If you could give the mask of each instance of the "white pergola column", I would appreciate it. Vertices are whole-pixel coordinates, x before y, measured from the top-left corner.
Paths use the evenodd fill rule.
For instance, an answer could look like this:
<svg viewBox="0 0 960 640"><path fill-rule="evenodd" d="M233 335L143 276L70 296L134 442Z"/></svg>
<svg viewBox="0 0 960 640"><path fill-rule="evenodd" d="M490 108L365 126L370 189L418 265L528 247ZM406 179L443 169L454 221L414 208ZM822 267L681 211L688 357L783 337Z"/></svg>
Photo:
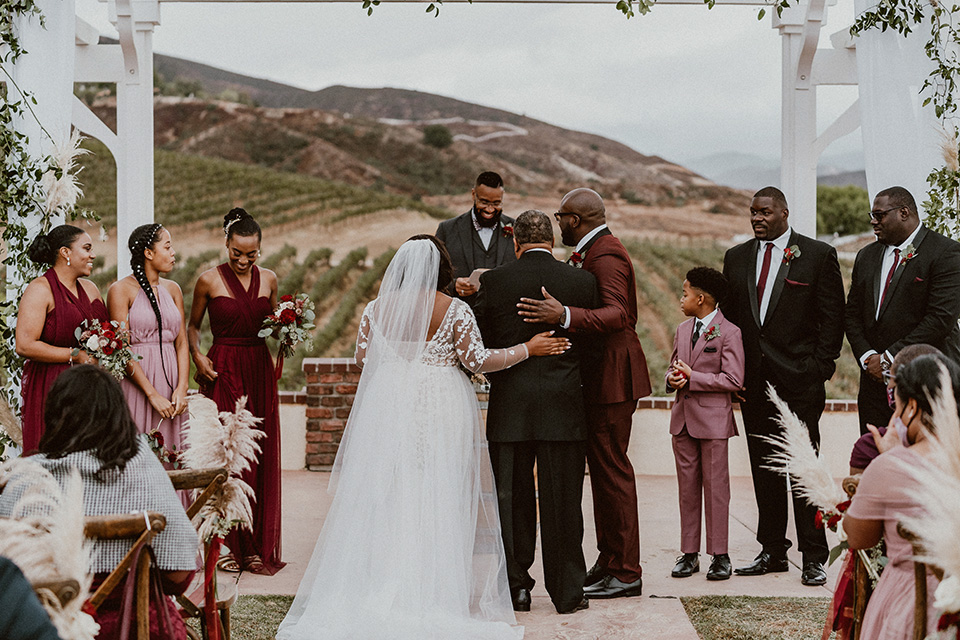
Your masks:
<svg viewBox="0 0 960 640"><path fill-rule="evenodd" d="M120 142L115 153L117 168L117 215L118 279L131 274L127 241L134 228L154 221L154 162L153 53L152 38L154 29L160 22L159 2L155 0L118 0L110 3L112 18L118 29L123 60L123 77L117 84L117 137Z"/></svg>

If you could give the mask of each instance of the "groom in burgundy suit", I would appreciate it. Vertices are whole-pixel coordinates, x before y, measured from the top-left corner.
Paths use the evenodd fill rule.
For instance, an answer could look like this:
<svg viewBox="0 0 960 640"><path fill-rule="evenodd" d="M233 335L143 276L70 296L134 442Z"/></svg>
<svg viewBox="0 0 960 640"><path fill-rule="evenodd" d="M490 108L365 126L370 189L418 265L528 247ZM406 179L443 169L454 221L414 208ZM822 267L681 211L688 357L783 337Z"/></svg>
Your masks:
<svg viewBox="0 0 960 640"><path fill-rule="evenodd" d="M587 598L611 598L640 595L642 587L640 559L638 509L635 473L627 454L633 415L639 398L649 395L651 387L644 354L636 332L638 310L634 269L629 254L605 224L605 207L600 195L588 188L577 188L565 195L555 216L560 226L563 244L577 248L568 262L593 274L597 281L601 306L595 309L566 307L544 289L544 300L522 298L517 308L526 321L559 325L573 333L595 334L602 338L602 349L582 363L582 371L588 430L587 454L593 497L599 557L586 576L584 593Z"/></svg>

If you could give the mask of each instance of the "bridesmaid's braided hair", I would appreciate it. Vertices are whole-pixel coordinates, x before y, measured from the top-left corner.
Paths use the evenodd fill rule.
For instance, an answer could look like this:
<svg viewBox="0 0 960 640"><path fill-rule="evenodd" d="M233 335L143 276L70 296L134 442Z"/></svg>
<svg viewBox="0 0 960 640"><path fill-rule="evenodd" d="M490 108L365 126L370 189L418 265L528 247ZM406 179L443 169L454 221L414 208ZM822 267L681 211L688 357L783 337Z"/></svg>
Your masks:
<svg viewBox="0 0 960 640"><path fill-rule="evenodd" d="M144 292L154 311L156 317L158 329L158 340L161 346L160 353L161 365L164 377L171 389L176 388L171 382L165 367L162 348L163 340L163 328L161 311L157 297L145 273L145 249L151 249L155 246L164 227L158 223L154 223L139 226L132 232L128 242L128 246L131 253L131 266L133 274L140 287Z"/></svg>

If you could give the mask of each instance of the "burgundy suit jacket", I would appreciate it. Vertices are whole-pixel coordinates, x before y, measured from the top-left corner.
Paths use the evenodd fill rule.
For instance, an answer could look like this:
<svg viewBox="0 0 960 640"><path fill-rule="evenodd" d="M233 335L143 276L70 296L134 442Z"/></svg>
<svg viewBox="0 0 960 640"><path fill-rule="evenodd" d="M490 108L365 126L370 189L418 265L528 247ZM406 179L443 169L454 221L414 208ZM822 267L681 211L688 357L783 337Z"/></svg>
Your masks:
<svg viewBox="0 0 960 640"><path fill-rule="evenodd" d="M692 373L689 383L677 392L671 416L670 433L678 436L685 425L690 436L699 439L725 439L738 434L733 415L730 393L740 390L744 377L744 354L740 329L718 311L710 326L705 329L694 348L691 344L694 319L689 319L679 325L676 332L671 362L679 358L691 366ZM716 327L720 335L709 340L705 339L712 327Z"/></svg>
<svg viewBox="0 0 960 640"><path fill-rule="evenodd" d="M651 386L645 358L636 330L638 309L634 268L628 252L616 237L607 231L599 234L586 248L582 268L595 276L601 305L595 309L571 308L570 331L602 335L602 345L595 357L585 357L582 367L585 400L590 404L609 404L635 400L650 394Z"/></svg>

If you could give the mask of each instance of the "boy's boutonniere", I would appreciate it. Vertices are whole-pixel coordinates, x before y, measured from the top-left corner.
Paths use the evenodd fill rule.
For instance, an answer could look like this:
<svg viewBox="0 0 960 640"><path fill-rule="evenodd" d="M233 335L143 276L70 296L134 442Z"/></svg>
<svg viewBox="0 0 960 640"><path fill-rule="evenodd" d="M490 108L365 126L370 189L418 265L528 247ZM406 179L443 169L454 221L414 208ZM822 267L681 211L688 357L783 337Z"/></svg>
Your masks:
<svg viewBox="0 0 960 640"><path fill-rule="evenodd" d="M900 263L903 264L912 259L917 255L917 251L912 244L908 244L901 252Z"/></svg>
<svg viewBox="0 0 960 640"><path fill-rule="evenodd" d="M707 331L704 335L704 339L708 342L712 340L721 336L721 333L718 325L714 324Z"/></svg>
<svg viewBox="0 0 960 640"><path fill-rule="evenodd" d="M572 266L579 268L581 267L583 261L583 257L578 251L574 251L570 257L568 261Z"/></svg>
<svg viewBox="0 0 960 640"><path fill-rule="evenodd" d="M503 237L512 238L514 234L513 226L509 224L505 224L507 225L503 225L502 230Z"/></svg>
<svg viewBox="0 0 960 640"><path fill-rule="evenodd" d="M801 257L801 252L797 244L784 248L783 264L788 264L797 258Z"/></svg>

